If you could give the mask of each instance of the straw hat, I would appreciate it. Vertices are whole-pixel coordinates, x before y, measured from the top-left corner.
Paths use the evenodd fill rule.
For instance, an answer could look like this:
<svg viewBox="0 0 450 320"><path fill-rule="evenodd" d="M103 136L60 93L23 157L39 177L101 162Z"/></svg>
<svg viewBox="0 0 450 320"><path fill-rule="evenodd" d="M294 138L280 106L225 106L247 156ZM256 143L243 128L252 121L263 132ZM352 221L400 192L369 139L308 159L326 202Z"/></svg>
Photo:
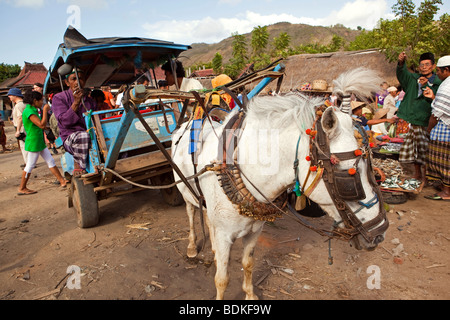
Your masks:
<svg viewBox="0 0 450 320"><path fill-rule="evenodd" d="M385 115L386 116L389 111L389 109L382 109L378 110L375 114L373 119L376 120L382 119Z"/></svg>
<svg viewBox="0 0 450 320"><path fill-rule="evenodd" d="M358 108L359 107L366 105L366 103L358 101L351 101L351 106L352 110L354 110Z"/></svg>
<svg viewBox="0 0 450 320"><path fill-rule="evenodd" d="M372 112L369 108L365 107L363 107L362 112L364 114L372 114Z"/></svg>
<svg viewBox="0 0 450 320"><path fill-rule="evenodd" d="M211 80L211 81L213 88L218 88L216 87L222 86L230 82L232 82L232 80L228 75L222 74Z"/></svg>

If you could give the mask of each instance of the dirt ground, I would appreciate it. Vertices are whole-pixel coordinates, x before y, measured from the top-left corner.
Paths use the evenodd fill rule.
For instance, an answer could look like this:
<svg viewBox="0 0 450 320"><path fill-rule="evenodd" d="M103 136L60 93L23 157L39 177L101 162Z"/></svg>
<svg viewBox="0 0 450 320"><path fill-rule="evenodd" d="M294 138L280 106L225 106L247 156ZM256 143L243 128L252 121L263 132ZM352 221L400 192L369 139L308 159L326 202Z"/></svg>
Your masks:
<svg viewBox="0 0 450 320"><path fill-rule="evenodd" d="M28 186L39 192L33 196L18 196L17 191L20 179L22 158L10 125L7 128L8 143L15 148L14 152L0 155L0 300L210 300L215 298L214 276L215 268L209 242L196 260L189 260L186 256L188 225L184 207L170 207L163 202L158 191L147 190L100 202L100 225L89 229L78 229L74 211L68 207L67 191L54 184L55 180L41 158ZM433 299L445 300L450 298L450 262L449 203L424 199L423 195L435 192L429 186L422 193L404 204L390 206L388 216L390 224L385 241L373 252L358 251L345 242L333 240L331 244L332 265L328 264L329 249L326 239L297 223L290 215L265 226L255 254L254 282L257 293L262 300L403 300ZM237 241L232 252L230 267L230 283L225 297L231 301L245 298L242 289L241 242ZM320 225L330 225L330 219L323 217L310 219ZM135 229L128 225L146 223L149 230ZM59 155L54 157L59 166ZM77 274L80 281L77 289Z"/></svg>

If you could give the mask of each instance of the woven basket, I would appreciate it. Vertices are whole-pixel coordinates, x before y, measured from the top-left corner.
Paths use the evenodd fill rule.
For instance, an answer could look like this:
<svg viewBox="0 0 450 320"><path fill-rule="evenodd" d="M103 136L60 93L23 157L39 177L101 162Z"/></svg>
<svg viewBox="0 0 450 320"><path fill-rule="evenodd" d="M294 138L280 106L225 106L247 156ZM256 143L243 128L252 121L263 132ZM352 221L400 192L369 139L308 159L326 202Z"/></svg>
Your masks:
<svg viewBox="0 0 450 320"><path fill-rule="evenodd" d="M323 91L327 90L328 86L327 82L324 80L314 80L313 83L312 88L313 86L313 90L318 90Z"/></svg>

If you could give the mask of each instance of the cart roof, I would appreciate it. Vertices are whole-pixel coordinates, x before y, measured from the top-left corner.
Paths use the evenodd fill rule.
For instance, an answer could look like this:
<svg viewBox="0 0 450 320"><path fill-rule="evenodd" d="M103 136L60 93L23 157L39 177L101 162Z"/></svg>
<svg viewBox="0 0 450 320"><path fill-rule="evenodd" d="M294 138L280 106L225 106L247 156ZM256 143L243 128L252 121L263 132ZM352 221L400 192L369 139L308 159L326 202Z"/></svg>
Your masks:
<svg viewBox="0 0 450 320"><path fill-rule="evenodd" d="M69 27L66 31L64 37L64 43L60 44L57 52L48 72L44 87L44 92L57 91L61 90L59 82L58 68L66 63L83 70L86 76L86 87L99 87L104 85L115 86L119 86L122 84L129 84L136 80L140 75L149 69L157 66L171 59L178 57L180 53L191 48L187 45L176 44L172 42L159 40L135 37L112 37L87 39L73 27Z"/></svg>

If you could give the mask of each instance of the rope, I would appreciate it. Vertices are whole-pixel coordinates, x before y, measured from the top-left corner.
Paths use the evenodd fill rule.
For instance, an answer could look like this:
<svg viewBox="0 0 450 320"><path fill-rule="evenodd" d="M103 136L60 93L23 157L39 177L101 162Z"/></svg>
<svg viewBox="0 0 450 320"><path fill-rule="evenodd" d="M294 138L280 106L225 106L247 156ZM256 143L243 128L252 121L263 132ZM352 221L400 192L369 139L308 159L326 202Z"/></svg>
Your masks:
<svg viewBox="0 0 450 320"><path fill-rule="evenodd" d="M168 189L173 187L182 182L182 180L179 180L167 185L157 186L152 186L139 184L131 181L122 176L118 173L111 169L107 168L103 168L103 171L110 173L114 175L120 179L130 184L141 188L153 190L160 189ZM186 179L188 180L196 178L208 171L213 171L214 167L211 165L207 165L209 166L206 166L196 174L188 177Z"/></svg>

